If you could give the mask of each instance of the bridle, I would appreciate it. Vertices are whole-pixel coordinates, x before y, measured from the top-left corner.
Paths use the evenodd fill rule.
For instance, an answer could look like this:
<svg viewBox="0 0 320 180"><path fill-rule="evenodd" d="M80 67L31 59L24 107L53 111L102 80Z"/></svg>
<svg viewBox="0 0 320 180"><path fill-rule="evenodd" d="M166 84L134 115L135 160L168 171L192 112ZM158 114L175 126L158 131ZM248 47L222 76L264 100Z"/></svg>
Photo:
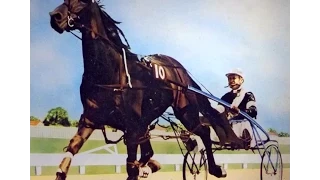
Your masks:
<svg viewBox="0 0 320 180"><path fill-rule="evenodd" d="M80 20L81 14L85 12L84 9L91 5L92 4L86 3L86 4L79 12L78 14L72 12L72 9L70 4L70 0L68 4L64 3L63 4L68 7L67 15L68 13L67 20L67 24L69 28L74 28L76 25L78 29L84 29L90 32L92 32L102 39L108 42L113 48L118 50L120 52L122 51L122 47L119 46L113 42L108 38L104 35L100 33L95 31L93 28L89 27L82 23L79 23L76 21ZM83 39L71 31L68 31L80 40L82 40ZM95 0L92 0L92 3L95 3ZM127 42L129 48L130 47L128 43Z"/></svg>
<svg viewBox="0 0 320 180"><path fill-rule="evenodd" d="M97 32L93 29L81 23L78 23L77 20L80 20L81 13L83 13L83 9L88 7L88 4L81 9L79 14L74 13L71 9L70 0L68 4L64 3L63 3L68 9L67 23L69 28L74 28L72 27L76 26L80 29L82 28L86 29L86 30L94 33L101 38L109 42L111 45L117 47L115 48L119 48L118 46L108 39L108 38L101 34ZM71 31L69 32L78 38L78 39L82 40L82 39ZM74 16L75 14L76 18L72 17L73 14ZM94 3L94 0L92 0L92 3Z"/></svg>

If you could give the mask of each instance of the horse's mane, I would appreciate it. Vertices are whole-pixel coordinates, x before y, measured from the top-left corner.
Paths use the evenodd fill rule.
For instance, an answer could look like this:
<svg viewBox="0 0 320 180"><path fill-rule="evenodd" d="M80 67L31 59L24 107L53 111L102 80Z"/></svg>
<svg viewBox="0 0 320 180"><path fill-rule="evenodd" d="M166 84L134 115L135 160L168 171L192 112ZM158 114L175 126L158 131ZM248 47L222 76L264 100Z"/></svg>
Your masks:
<svg viewBox="0 0 320 180"><path fill-rule="evenodd" d="M120 24L121 22L116 21L107 14L103 9L104 9L104 5L100 4L100 0L96 1L98 5L101 12L101 18L103 22L104 27L107 31L108 27L112 26L116 28L117 30L116 32L119 37L120 37L120 35L123 37L126 42L126 45L122 43L123 47L128 47L126 48L130 49L130 46L123 32L122 31L116 24Z"/></svg>

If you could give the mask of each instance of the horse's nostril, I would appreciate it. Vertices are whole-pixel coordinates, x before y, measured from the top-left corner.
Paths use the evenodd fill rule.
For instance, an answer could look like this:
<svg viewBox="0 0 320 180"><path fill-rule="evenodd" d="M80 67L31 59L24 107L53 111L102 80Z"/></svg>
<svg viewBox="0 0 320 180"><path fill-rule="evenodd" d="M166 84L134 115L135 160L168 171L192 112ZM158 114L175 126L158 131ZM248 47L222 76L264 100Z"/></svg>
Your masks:
<svg viewBox="0 0 320 180"><path fill-rule="evenodd" d="M52 18L53 18L57 21L63 20L62 19L62 14L58 12L54 12L56 13L52 12L50 13L49 13L51 17Z"/></svg>
<svg viewBox="0 0 320 180"><path fill-rule="evenodd" d="M60 13L58 13L54 15L54 18L58 21L62 19L62 14Z"/></svg>

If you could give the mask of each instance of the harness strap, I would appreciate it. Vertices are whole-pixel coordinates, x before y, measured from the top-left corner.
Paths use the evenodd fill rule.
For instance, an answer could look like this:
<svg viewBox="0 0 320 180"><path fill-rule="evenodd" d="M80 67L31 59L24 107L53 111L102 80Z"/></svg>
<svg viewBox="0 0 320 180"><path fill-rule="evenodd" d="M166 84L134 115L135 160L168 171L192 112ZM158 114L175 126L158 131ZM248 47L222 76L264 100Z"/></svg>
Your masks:
<svg viewBox="0 0 320 180"><path fill-rule="evenodd" d="M110 140L107 139L109 138L107 138L104 126L101 128L105 141L106 144L116 144L122 140L123 140L124 136L123 134L118 140L114 141Z"/></svg>
<svg viewBox="0 0 320 180"><path fill-rule="evenodd" d="M125 50L126 49L122 48L123 54L123 59L125 67L125 72L128 79L128 84L130 88L132 88L131 79L130 75L128 71L127 63Z"/></svg>
<svg viewBox="0 0 320 180"><path fill-rule="evenodd" d="M124 86L125 86L125 81L123 69L123 63L121 60L119 63L119 77L120 91L122 91Z"/></svg>
<svg viewBox="0 0 320 180"><path fill-rule="evenodd" d="M95 84L95 86L97 86L101 88L108 89L114 89L112 90L116 91L120 88L120 84L115 84L105 85ZM160 87L155 89L159 89L173 90L178 91L184 91L186 90L182 88L180 89L181 88L176 89L168 87ZM140 85L142 86L137 86L130 88L133 89L152 89L148 86L146 86ZM124 86L123 88L129 88L128 86Z"/></svg>

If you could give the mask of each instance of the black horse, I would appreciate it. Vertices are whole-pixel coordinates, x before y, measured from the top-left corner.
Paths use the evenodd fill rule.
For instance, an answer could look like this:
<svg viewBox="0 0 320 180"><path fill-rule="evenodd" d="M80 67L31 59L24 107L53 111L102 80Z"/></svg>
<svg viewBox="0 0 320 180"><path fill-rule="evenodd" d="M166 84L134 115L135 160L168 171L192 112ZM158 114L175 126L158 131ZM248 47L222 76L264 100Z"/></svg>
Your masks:
<svg viewBox="0 0 320 180"><path fill-rule="evenodd" d="M206 148L211 149L210 131L208 127L199 126L199 111L208 119L215 130L222 145L227 141L232 143L240 149L243 145L243 141L236 137L224 115L212 108L207 98L187 90L187 86L192 86L199 89L201 88L191 79L186 70L177 60L165 55L151 55L141 59L129 50L128 45L123 44L119 36L123 35L117 24L107 13L102 10L102 6L93 0L66 0L51 13L51 27L59 33L67 32L77 29L82 32L82 44L84 71L80 89L81 101L83 105L83 113L79 121L78 131L67 146L67 152L60 165L57 174L56 180L65 180L73 156L76 154L95 129L100 129L103 125L108 125L123 131L127 149L127 169L128 179L138 179L139 168L147 163L154 173L161 167L156 161L151 159L153 152L149 139L145 136L152 121L161 115L171 106L177 119L179 119L187 129L200 136ZM221 167L215 164L213 155L208 149L207 157L209 164L209 173L217 177L225 177L226 173ZM141 157L137 162L137 148L140 143Z"/></svg>

